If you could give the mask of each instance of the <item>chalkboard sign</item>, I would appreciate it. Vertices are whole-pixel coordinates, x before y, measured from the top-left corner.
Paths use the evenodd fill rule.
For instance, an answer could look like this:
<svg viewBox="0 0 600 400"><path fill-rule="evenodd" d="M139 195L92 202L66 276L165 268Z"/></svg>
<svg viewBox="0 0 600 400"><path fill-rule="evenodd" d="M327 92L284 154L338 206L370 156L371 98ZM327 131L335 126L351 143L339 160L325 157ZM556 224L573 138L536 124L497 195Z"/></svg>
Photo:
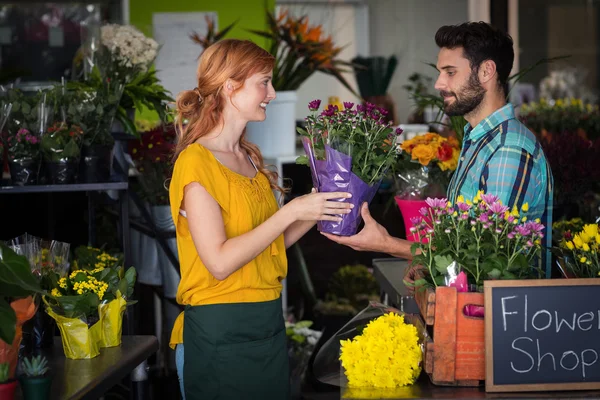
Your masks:
<svg viewBox="0 0 600 400"><path fill-rule="evenodd" d="M600 389L600 279L557 279L553 280L492 281L484 282L485 302L486 369L486 391L496 392Z"/></svg>

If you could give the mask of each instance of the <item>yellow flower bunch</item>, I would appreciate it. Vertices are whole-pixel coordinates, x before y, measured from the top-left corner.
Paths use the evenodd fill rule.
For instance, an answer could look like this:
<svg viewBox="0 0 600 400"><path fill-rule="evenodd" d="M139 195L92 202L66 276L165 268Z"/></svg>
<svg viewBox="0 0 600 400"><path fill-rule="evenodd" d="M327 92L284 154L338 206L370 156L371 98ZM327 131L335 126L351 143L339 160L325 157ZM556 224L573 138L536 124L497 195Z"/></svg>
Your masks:
<svg viewBox="0 0 600 400"><path fill-rule="evenodd" d="M600 248L600 232L597 224L586 224L581 231L575 234L571 240L563 240L560 244L564 258L565 264L572 274L577 278L594 277L600 276L600 265L598 255Z"/></svg>
<svg viewBox="0 0 600 400"><path fill-rule="evenodd" d="M460 149L458 141L454 137L446 138L434 133L427 133L405 141L401 143L400 147L404 153L410 156L411 160L417 160L422 166L427 166L432 162L436 162L438 167L443 171L454 171L457 166L460 153Z"/></svg>
<svg viewBox="0 0 600 400"><path fill-rule="evenodd" d="M394 313L388 313L370 322L364 329L362 334L352 339L341 341L341 352L340 359L350 387L360 387L393 388L413 384L421 372L422 353L416 327L405 322L404 317Z"/></svg>

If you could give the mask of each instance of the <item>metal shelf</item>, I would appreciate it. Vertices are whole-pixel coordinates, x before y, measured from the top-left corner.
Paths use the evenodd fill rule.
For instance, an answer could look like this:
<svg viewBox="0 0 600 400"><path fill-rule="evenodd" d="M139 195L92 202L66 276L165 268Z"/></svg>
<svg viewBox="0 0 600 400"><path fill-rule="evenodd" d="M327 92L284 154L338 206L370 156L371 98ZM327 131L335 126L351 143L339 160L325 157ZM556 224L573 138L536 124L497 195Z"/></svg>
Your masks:
<svg viewBox="0 0 600 400"><path fill-rule="evenodd" d="M85 192L94 191L117 190L128 190L128 182L124 182L89 183L79 184L53 185L40 185L18 186L4 186L0 187L0 194L42 193L65 192Z"/></svg>

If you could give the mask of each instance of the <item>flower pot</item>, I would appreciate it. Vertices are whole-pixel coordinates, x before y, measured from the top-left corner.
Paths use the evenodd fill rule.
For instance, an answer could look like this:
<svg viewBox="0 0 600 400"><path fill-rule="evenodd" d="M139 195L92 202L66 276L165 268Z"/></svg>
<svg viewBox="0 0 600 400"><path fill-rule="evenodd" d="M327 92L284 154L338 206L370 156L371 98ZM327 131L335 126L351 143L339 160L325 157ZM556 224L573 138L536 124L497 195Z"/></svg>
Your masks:
<svg viewBox="0 0 600 400"><path fill-rule="evenodd" d="M78 166L78 161L70 159L64 159L59 161L46 161L45 165L48 182L48 184L70 184L74 182L77 174Z"/></svg>
<svg viewBox="0 0 600 400"><path fill-rule="evenodd" d="M38 349L51 348L54 342L54 336L56 325L55 320L48 315L42 307L39 307L32 319L25 324L23 328L23 340L25 348L28 352Z"/></svg>
<svg viewBox="0 0 600 400"><path fill-rule="evenodd" d="M33 185L37 184L38 173L40 166L40 162L38 158L25 157L8 161L11 178L12 185L17 186Z"/></svg>
<svg viewBox="0 0 600 400"><path fill-rule="evenodd" d="M157 243L158 264L160 268L164 295L168 298L175 298L177 293L180 277L162 247ZM152 218L158 230L164 232L168 232L175 231L175 228L171 213L170 206L166 205L152 206L151 209ZM176 256L178 256L176 238L169 238L165 240L167 245Z"/></svg>
<svg viewBox="0 0 600 400"><path fill-rule="evenodd" d="M296 109L297 95L296 91L282 91L277 93L277 97L269 103L266 110L267 116L265 120L260 122L251 122L247 124L246 131L246 138L260 148L261 152L264 157L274 157L282 155L296 155Z"/></svg>
<svg viewBox="0 0 600 400"><path fill-rule="evenodd" d="M46 307L46 311L51 317L55 319L61 334L62 343L65 356L70 359L89 359L98 356L100 352L99 350L102 339L103 319L103 314L99 314L99 318L89 319L87 321L77 318L69 318L56 314L50 307Z"/></svg>
<svg viewBox="0 0 600 400"><path fill-rule="evenodd" d="M101 348L118 346L121 344L123 316L126 306L126 301L122 296L107 303L104 303L99 306L99 313L101 314L102 326L102 339L100 345Z"/></svg>
<svg viewBox="0 0 600 400"><path fill-rule="evenodd" d="M15 380L10 380L4 383L0 383L0 399L5 400L13 400L15 396L15 393L17 385L17 381Z"/></svg>
<svg viewBox="0 0 600 400"><path fill-rule="evenodd" d="M23 395L23 400L45 400L50 398L50 392L52 384L52 376L50 375L39 377L29 377L23 376L19 378L19 381Z"/></svg>
<svg viewBox="0 0 600 400"><path fill-rule="evenodd" d="M113 150L113 145L94 145L92 146L84 146L82 150L80 162L79 176L78 177L81 182L86 183L109 182L112 164Z"/></svg>
<svg viewBox="0 0 600 400"><path fill-rule="evenodd" d="M420 213L420 209L428 206L424 200L402 200L399 196L395 196L395 199L398 206L402 215L404 223L406 236L407 240L414 242L418 242L418 237L416 233L412 233L410 230L414 225L410 219L422 217Z"/></svg>

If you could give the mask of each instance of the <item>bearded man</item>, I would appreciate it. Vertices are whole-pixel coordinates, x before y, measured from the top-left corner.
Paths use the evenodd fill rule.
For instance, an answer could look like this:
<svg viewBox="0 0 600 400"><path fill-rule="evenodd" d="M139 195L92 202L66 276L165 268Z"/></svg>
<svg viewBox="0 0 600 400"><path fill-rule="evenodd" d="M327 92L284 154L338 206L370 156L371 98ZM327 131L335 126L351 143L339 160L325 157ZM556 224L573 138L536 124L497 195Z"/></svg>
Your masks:
<svg viewBox="0 0 600 400"><path fill-rule="evenodd" d="M551 171L539 141L515 116L513 105L507 102L508 78L514 62L513 40L509 35L483 22L470 22L457 25L440 27L435 36L435 41L439 48L437 67L439 74L435 87L444 99L444 112L450 116L463 116L468 123L465 128L463 145L458 165L449 186L447 197L454 204L459 196L472 200L479 191L498 196L502 203L511 209L515 206L520 210L524 204L528 205L527 219L540 221L545 226L541 266L549 277L551 269L549 249L551 245L552 218L553 180ZM355 236L345 237L322 233L330 239L359 251L371 251L387 253L393 256L410 259L412 242L393 237L369 215L368 204L364 202L361 212L366 226Z"/></svg>

